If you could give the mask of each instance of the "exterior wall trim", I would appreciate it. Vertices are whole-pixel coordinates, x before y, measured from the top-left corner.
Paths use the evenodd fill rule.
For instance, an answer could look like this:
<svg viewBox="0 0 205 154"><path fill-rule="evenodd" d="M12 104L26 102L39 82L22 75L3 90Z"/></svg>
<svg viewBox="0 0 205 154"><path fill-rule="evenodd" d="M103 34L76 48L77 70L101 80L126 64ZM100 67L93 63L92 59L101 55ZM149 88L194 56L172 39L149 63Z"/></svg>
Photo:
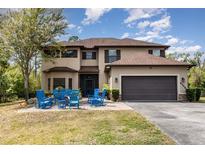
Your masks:
<svg viewBox="0 0 205 154"><path fill-rule="evenodd" d="M122 86L122 76L173 76L177 77L177 100L179 100L179 94L184 94L179 92L180 90L180 86L179 88L180 84L179 82L181 81L179 79L180 75L178 74L119 74L119 87L120 95L122 95L122 88L121 90Z"/></svg>

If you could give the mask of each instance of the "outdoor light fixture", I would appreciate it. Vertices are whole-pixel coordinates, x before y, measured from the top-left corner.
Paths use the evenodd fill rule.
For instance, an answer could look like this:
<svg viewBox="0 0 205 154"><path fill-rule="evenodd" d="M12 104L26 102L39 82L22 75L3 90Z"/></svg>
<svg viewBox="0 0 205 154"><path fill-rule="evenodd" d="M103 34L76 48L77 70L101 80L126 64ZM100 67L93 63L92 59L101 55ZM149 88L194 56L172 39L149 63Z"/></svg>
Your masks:
<svg viewBox="0 0 205 154"><path fill-rule="evenodd" d="M185 78L183 76L181 79L182 84L183 83L185 83Z"/></svg>
<svg viewBox="0 0 205 154"><path fill-rule="evenodd" d="M115 82L117 83L118 82L118 78L116 76L115 78Z"/></svg>

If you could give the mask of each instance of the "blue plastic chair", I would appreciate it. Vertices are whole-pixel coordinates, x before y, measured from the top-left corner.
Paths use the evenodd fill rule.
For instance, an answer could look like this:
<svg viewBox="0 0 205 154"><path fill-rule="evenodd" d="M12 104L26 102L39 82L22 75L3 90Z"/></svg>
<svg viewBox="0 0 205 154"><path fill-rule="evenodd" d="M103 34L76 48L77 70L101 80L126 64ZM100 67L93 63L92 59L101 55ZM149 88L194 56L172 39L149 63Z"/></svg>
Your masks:
<svg viewBox="0 0 205 154"><path fill-rule="evenodd" d="M38 104L39 108L43 109L50 108L52 107L52 103L53 99L48 97L46 99L45 94L43 90L38 90L36 91L36 95L38 102Z"/></svg>
<svg viewBox="0 0 205 154"><path fill-rule="evenodd" d="M94 88L94 95L88 95L88 103L90 104L92 100L92 99L99 98L99 95L100 91L97 87L95 90Z"/></svg>
<svg viewBox="0 0 205 154"><path fill-rule="evenodd" d="M80 105L79 96L79 91L77 92L78 91L74 91L70 97L69 105L69 109L71 109L71 107L77 107L79 110L79 103Z"/></svg>
<svg viewBox="0 0 205 154"><path fill-rule="evenodd" d="M58 105L58 108L66 108L67 101L65 97L66 96L66 92L64 91L56 91L53 93L55 101Z"/></svg>
<svg viewBox="0 0 205 154"><path fill-rule="evenodd" d="M101 96L97 97L92 99L90 104L92 105L90 106L104 106L105 105L104 102L105 97L107 92L106 89L104 89Z"/></svg>

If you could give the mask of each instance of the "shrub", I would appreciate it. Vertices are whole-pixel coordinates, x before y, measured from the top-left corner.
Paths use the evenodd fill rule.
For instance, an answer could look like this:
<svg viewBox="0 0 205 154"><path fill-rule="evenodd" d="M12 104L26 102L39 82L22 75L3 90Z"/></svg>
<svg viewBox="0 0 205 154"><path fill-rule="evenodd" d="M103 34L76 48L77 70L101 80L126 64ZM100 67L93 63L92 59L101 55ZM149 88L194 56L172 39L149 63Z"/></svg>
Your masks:
<svg viewBox="0 0 205 154"><path fill-rule="evenodd" d="M195 94L195 90L193 89L186 89L186 93L188 101L190 102L194 101Z"/></svg>
<svg viewBox="0 0 205 154"><path fill-rule="evenodd" d="M198 101L199 101L201 94L201 89L200 88L196 88L195 92L196 94L195 98L197 102Z"/></svg>
<svg viewBox="0 0 205 154"><path fill-rule="evenodd" d="M104 84L103 87L103 89L106 89L106 95L108 100L110 100L111 96L111 90L108 84Z"/></svg>
<svg viewBox="0 0 205 154"><path fill-rule="evenodd" d="M112 97L114 101L117 101L119 98L119 89L113 89L112 92Z"/></svg>
<svg viewBox="0 0 205 154"><path fill-rule="evenodd" d="M194 88L196 89L193 88L191 89L187 89L186 92L187 98L189 102L195 101L199 101L201 94L201 89L199 88Z"/></svg>

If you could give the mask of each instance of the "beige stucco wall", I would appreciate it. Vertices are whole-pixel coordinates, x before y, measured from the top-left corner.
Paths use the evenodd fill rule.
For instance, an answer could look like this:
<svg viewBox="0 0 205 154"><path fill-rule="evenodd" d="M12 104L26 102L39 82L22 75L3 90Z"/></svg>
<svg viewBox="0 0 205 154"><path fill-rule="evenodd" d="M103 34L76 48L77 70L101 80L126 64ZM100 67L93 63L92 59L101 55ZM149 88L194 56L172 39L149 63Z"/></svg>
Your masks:
<svg viewBox="0 0 205 154"><path fill-rule="evenodd" d="M53 89L53 78L65 78L65 88L68 89L68 79L71 78L72 78L72 88L74 89L78 89L78 82L79 78L78 77L78 73L62 72L52 72L48 73L43 73L44 77L44 79L43 86L46 91L48 91L48 78L51 78L51 83L50 87L52 91Z"/></svg>
<svg viewBox="0 0 205 154"><path fill-rule="evenodd" d="M56 62L54 63L51 61L46 61L48 62L43 61L42 66L42 71L53 67L60 66L74 68L72 69L79 70L80 68L80 66L99 66L99 88L102 89L104 83L108 83L113 86L116 86L115 83L111 82L114 80L113 74L108 75L108 73L104 72L105 68L105 65L109 63L104 63L104 56L105 52L103 51L110 49L116 49L121 50L121 58L125 57L126 56L132 56L133 53L138 52L142 52L146 54L148 54L148 50L153 49L164 49L162 48L141 48L127 47L129 48L123 47L118 48L108 47L102 47L97 50L96 53L96 60L82 60L82 51L86 51L85 50L81 50L80 52L80 48L68 48L70 49L74 49L78 50L78 57L76 58L57 58L52 61ZM53 73L55 72L49 74L43 73L42 74L42 88L47 89L47 83L48 75L50 78L59 77L68 77L69 72L64 74L59 72ZM74 75L73 78L73 88L78 88L78 75ZM129 67L128 72L129 73L130 72L130 68ZM122 70L125 72L128 70L126 70ZM51 79L51 83L53 84L53 82ZM135 73L136 69L134 72Z"/></svg>
<svg viewBox="0 0 205 154"><path fill-rule="evenodd" d="M139 52L143 53L148 54L148 50L153 49L151 50L156 49L165 49L163 48L145 48L129 47L121 47L117 48L111 47L102 47L100 48L99 49L98 55L99 61L98 59L99 71L99 88L103 88L103 85L104 83L108 83L108 81L110 78L108 80L108 76L107 73L104 72L105 68L105 64L106 65L109 63L104 63L104 59L106 58L104 56L105 52L103 51L110 49L116 49L121 51L121 58L125 57L126 56L132 56L132 54L138 52L139 54ZM112 75L111 78L113 79Z"/></svg>
<svg viewBox="0 0 205 154"><path fill-rule="evenodd" d="M78 55L77 58L55 58L49 61L43 61L42 66L42 71L53 67L69 67L73 69L78 70L80 69L80 48L70 48L68 49L73 49L78 51Z"/></svg>
<svg viewBox="0 0 205 154"><path fill-rule="evenodd" d="M81 66L98 66L98 59L99 59L98 55L98 51L94 50L81 50L81 55L80 53L81 57L81 64L80 62ZM82 59L82 52L90 52L91 51L95 51L96 53L96 59L92 59L86 60L87 59Z"/></svg>
<svg viewBox="0 0 205 154"><path fill-rule="evenodd" d="M112 67L111 72L112 79L111 80L112 83L110 84L111 88L118 88L120 91L120 95L121 93L121 76L131 75L136 76L143 76L141 75L147 76L152 75L150 76L158 75L167 76L172 75L177 76L177 84L178 94L185 94L185 90L180 84L181 79L182 77L185 78L185 83L183 84L187 86L187 68L183 66L160 66L155 66L151 67L147 66L135 66L131 67L125 66L127 67ZM115 78L118 78L118 82L115 82Z"/></svg>

